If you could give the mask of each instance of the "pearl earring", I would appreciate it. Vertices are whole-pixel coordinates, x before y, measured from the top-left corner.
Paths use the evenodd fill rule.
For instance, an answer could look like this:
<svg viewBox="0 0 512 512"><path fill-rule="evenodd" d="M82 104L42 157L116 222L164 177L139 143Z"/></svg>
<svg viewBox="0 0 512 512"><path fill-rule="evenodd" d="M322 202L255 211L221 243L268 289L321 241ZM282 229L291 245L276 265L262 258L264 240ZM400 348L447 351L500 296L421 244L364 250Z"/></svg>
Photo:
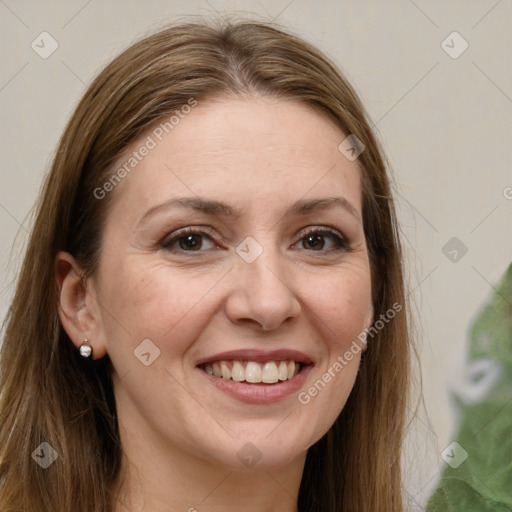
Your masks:
<svg viewBox="0 0 512 512"><path fill-rule="evenodd" d="M79 352L81 356L85 359L92 359L92 355L93 349L91 345L89 344L87 339L85 339L82 343L79 348Z"/></svg>

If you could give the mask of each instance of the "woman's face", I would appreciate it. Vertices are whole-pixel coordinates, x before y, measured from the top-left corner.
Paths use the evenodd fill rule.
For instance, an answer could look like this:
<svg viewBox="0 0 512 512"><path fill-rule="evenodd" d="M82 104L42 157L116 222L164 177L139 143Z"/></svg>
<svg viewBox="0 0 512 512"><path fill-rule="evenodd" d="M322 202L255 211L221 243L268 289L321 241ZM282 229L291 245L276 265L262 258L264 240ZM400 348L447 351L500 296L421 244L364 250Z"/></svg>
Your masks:
<svg viewBox="0 0 512 512"><path fill-rule="evenodd" d="M305 456L306 450L327 432L344 406L356 378L361 354L353 343L372 320L370 269L362 222L360 176L357 161L348 160L337 147L347 136L318 112L300 103L266 98L217 100L199 103L168 131L152 129L132 145L113 170L117 170L131 157L138 160L114 191L104 230L99 266L92 283L98 305L99 339L92 340L95 347L103 346L111 359L121 434L139 445L159 451L231 467L277 468Z"/></svg>

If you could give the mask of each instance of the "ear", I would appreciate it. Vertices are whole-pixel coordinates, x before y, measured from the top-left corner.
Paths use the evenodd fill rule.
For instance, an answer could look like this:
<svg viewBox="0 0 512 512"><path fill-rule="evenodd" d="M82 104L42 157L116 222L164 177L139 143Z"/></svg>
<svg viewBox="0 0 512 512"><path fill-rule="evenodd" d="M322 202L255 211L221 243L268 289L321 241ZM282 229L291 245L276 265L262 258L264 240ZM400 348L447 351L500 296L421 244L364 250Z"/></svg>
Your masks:
<svg viewBox="0 0 512 512"><path fill-rule="evenodd" d="M83 272L73 257L68 252L58 252L55 262L56 277L59 293L59 316L63 327L77 350L86 338L93 349L93 360L103 357L106 353L99 305L91 282L83 279Z"/></svg>

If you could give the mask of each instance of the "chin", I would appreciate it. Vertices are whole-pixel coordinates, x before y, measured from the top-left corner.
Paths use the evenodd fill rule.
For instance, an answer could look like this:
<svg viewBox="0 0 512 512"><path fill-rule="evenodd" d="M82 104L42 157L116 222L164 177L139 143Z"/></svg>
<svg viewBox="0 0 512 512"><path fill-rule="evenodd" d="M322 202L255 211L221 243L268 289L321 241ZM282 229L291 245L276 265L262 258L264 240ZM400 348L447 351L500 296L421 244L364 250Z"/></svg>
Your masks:
<svg viewBox="0 0 512 512"><path fill-rule="evenodd" d="M229 444L221 449L209 451L209 456L206 457L212 462L223 465L233 471L247 470L256 471L266 471L277 470L285 467L301 458L305 458L308 447L311 443L302 442L290 436L271 439L264 436L245 435L230 439Z"/></svg>

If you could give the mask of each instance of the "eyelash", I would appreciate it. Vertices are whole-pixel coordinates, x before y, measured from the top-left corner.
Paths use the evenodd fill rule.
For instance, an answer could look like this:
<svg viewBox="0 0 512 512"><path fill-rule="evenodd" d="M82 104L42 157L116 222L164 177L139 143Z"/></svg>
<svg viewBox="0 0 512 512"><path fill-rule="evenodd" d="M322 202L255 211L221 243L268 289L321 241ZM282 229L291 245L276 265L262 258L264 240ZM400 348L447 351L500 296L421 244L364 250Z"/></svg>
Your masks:
<svg viewBox="0 0 512 512"><path fill-rule="evenodd" d="M328 236L333 240L337 247L325 250L322 249L317 251L313 250L303 249L309 252L319 252L324 253L334 251L341 251L348 252L350 248L348 241L334 229L327 227L315 228L305 230L301 232L300 242L304 240L311 235L319 235L324 237ZM204 250L193 250L187 251L180 248L176 249L172 249L170 248L174 243L179 241L180 239L190 235L205 235L213 240L213 235L208 231L204 229L191 228L185 228L173 234L171 238L167 237L161 242L160 247L171 252L192 253L196 253L207 252Z"/></svg>

